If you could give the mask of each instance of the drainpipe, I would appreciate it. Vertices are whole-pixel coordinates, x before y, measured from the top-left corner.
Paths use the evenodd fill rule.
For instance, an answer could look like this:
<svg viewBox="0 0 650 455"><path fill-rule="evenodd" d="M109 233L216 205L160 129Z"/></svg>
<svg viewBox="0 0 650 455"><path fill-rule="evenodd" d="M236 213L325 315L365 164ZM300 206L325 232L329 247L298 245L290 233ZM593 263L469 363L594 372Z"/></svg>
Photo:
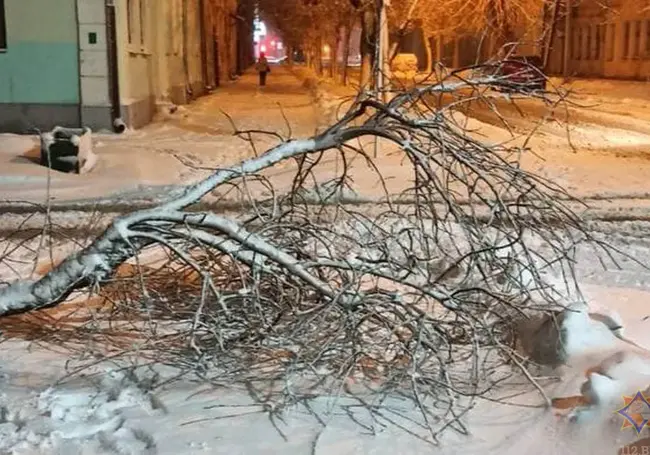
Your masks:
<svg viewBox="0 0 650 455"><path fill-rule="evenodd" d="M121 116L120 94L119 83L118 59L117 42L116 17L116 10L114 0L106 0L105 6L106 22L107 54L109 87L109 94L111 106L111 118L113 129L116 133L123 133L126 129L126 125Z"/></svg>
<svg viewBox="0 0 650 455"><path fill-rule="evenodd" d="M75 19L77 34L77 51L78 85L78 111L79 127L83 127L83 104L82 81L82 61L81 54L82 50L81 45L82 45L81 40L82 40L80 27L79 6L78 1L74 1L75 11Z"/></svg>

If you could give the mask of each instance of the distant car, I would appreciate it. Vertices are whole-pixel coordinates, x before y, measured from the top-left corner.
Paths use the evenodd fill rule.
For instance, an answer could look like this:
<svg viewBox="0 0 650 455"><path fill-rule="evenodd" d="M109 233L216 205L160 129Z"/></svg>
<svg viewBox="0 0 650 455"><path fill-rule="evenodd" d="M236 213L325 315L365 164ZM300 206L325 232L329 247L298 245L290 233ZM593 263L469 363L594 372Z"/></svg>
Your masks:
<svg viewBox="0 0 650 455"><path fill-rule="evenodd" d="M278 64L283 62L288 58L285 56L278 56L280 57L275 56L271 56L266 58L269 63Z"/></svg>
<svg viewBox="0 0 650 455"><path fill-rule="evenodd" d="M500 83L498 88L504 91L542 91L546 90L547 79L543 71L543 64L542 59L538 56L511 56L494 65L496 71L491 74L506 80Z"/></svg>

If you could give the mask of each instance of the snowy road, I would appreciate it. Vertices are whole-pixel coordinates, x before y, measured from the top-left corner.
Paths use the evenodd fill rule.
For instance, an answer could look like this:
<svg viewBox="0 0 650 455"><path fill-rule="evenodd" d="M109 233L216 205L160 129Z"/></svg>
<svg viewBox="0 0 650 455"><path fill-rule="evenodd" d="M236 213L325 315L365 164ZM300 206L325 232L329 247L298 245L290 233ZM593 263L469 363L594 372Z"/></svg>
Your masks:
<svg viewBox="0 0 650 455"><path fill-rule="evenodd" d="M586 425L568 433L567 426L545 411L480 402L469 417L472 431L469 437L449 436L443 448L434 449L387 422L370 422L371 431L352 422L340 402L332 407L332 397L315 398L312 409L326 418L320 422L305 408L289 409L277 429L259 406L254 406L243 388L211 389L196 383L182 382L151 393L143 383L108 372L97 378L83 378L46 390L75 366L68 353L57 353L35 343L5 340L0 351L1 416L0 429L0 453L31 454L125 454L140 455L285 453L289 455L318 454L444 454L613 455L621 440L631 438L615 426ZM289 129L278 107L280 103L295 135L310 135L321 121L308 92L292 75L279 68L272 73L269 89L259 94L250 75L191 106L164 116L159 123L124 136L96 135L96 149L103 163L92 176L54 175L52 194L65 204L53 213L55 224L68 228L67 235L81 236L74 228L84 221L83 235L92 235L118 213L154 203L163 189L170 189L206 174L194 168L224 166L252 155L246 142L230 137L231 122L219 112L224 108L241 128L267 127L285 134ZM638 260L650 262L650 130L641 117L635 127L619 114L615 123L611 117L582 113L576 130L577 154L571 151L551 124L532 145L541 158L526 156L523 164L565 184L573 191L589 199L595 208L585 214L592 228L607 241ZM617 309L625 322L627 335L643 345L650 346L650 272L631 259L619 258L621 269L602 270L592 251L580 250L577 267L585 295L592 304ZM37 231L44 221L34 216L30 225L22 224L32 203L43 201L46 174L17 157L35 144L13 136L10 141L0 140L0 199L29 203L5 203L0 212L0 231L7 233L19 226ZM19 239L1 244L4 264L0 279L15 279L17 270L30 268L29 257L35 246ZM566 373L564 382L546 384L549 395L576 394L582 379L584 365L579 363ZM392 179L395 190L405 184L398 160L383 156L379 163ZM478 123L490 140L504 140L508 136L481 112L477 113ZM391 403L405 416L417 421L421 416L406 403ZM105 195L103 219L95 215L97 197ZM528 403L539 403L539 397L533 393L521 398ZM82 191L89 200L82 204L74 203ZM258 148L270 145L271 140L259 138ZM527 114L533 118L540 113L534 105ZM278 171L278 179L292 169L288 166ZM61 253L72 248L71 242L60 245ZM523 119L519 127L530 127L530 119ZM376 189L366 183L365 190L376 193Z"/></svg>
<svg viewBox="0 0 650 455"><path fill-rule="evenodd" d="M468 437L448 433L441 448L434 449L396 426L395 421L424 436L423 430L414 424L422 418L415 408L400 399L388 404L393 423L380 419L372 422L357 402L333 397L320 397L312 400L309 407L298 406L288 409L275 422L252 400L244 387L216 388L185 381L149 391L144 378L124 377L109 370L95 377L79 378L53 388L48 388L77 365L65 352L54 352L42 346L15 340L4 342L0 351L0 381L3 392L0 403L4 408L4 423L0 423L0 453L49 455L79 453L116 455L237 454L284 453L289 455L332 454L351 455L372 454L488 454L511 455L526 453L530 455L615 455L615 449L634 435L619 431L620 422L605 424L594 423L573 428L544 410L509 406L480 401L467 418L473 433ZM578 272L586 296L592 305L614 308L622 315L628 337L650 347L650 272L631 260L620 259L621 270L602 270L591 251L584 249L578 255ZM597 227L603 238L639 259L650 258L650 223L638 223L620 229L606 223ZM578 392L584 366L578 358L575 369L568 369L562 383L544 382L550 396L572 395ZM520 397L520 403L539 404L539 396L531 392ZM354 405L356 422L351 419L346 405ZM369 424L365 429L358 421Z"/></svg>

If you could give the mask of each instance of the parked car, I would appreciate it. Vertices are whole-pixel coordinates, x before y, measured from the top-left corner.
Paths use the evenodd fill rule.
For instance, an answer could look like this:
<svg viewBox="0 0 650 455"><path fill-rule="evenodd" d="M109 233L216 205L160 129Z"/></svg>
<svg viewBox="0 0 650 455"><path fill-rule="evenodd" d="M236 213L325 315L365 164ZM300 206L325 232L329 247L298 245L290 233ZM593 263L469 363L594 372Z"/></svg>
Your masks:
<svg viewBox="0 0 650 455"><path fill-rule="evenodd" d="M494 65L495 71L491 74L502 78L499 88L504 91L524 90L525 91L542 91L546 90L547 79L543 71L543 64L542 59L538 56L511 56ZM505 86L503 83L505 78Z"/></svg>

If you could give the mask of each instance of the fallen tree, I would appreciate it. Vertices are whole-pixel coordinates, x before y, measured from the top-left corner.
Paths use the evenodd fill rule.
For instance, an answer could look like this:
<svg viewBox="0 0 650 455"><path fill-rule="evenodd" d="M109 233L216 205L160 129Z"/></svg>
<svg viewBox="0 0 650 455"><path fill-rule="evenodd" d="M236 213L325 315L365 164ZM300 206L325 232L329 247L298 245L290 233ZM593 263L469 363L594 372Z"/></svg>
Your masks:
<svg viewBox="0 0 650 455"><path fill-rule="evenodd" d="M514 322L529 310L549 311L563 305L561 287L574 288L572 254L579 243L588 238L578 218L564 203L572 198L556 184L519 168L521 148L483 143L464 127L457 115L466 103L504 96L485 89L502 85L511 92L526 89L490 76L465 79L455 73L439 83L400 91L386 104L364 93L335 124L310 139L280 138L280 143L263 154L226 169L215 170L208 178L171 195L162 205L118 217L99 237L35 281L16 281L0 289L0 317L58 306L79 290L117 289L113 275L118 267L146 250L165 251L167 272L137 266L137 278L121 284L121 293L113 293L102 320L110 325L85 328L84 336L105 339L111 330L127 337L129 347L162 363L183 367L212 382L282 380L283 403L300 400L306 386L339 387L351 378L375 382L375 391L406 394L418 404L431 440L449 426L465 433L461 419L477 397L484 397L514 372L503 364L515 364L532 380L515 351ZM373 168L375 162L356 141L370 136L392 145L411 163L413 186L404 194L413 204L393 206L386 191L387 209L378 213L335 203L349 184L349 157L359 155ZM192 205L218 189L231 185L245 195L252 179L268 187L272 197L254 202L253 209L232 217L192 210ZM278 195L263 171L289 159L296 161L296 174L289 192ZM320 185L318 169L327 154L338 154L341 164L338 176ZM447 102L431 102L443 96L452 98ZM236 131L244 137L260 132ZM314 191L321 204L313 204ZM551 270L559 279L549 280Z"/></svg>

